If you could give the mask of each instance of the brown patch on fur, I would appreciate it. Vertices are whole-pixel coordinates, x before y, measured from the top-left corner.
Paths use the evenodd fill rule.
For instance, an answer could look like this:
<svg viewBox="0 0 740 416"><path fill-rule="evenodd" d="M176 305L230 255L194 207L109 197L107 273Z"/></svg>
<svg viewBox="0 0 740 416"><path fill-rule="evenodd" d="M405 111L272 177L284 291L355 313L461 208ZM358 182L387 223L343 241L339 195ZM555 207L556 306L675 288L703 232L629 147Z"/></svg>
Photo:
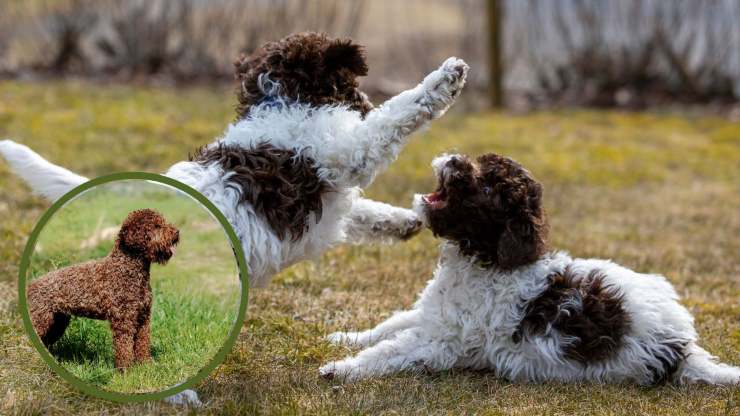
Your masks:
<svg viewBox="0 0 740 416"><path fill-rule="evenodd" d="M456 242L464 255L476 257L484 264L508 270L534 262L546 252L547 225L541 204L542 186L520 165L511 159L494 154L487 154L479 157L474 164L466 157L456 157L447 162L447 166L443 169L447 174L440 173L439 185L434 197L440 202L440 207L427 204L425 208L430 227L434 234Z"/></svg>
<svg viewBox="0 0 740 416"><path fill-rule="evenodd" d="M349 39L333 39L322 33L304 32L290 35L279 41L266 43L250 56L243 55L234 63L236 70L236 78L239 82L237 93L239 104L237 108L237 119L245 118L253 105L257 104L266 97L259 85L259 76L263 74L268 75L269 79L280 83L280 95L289 99L314 106L333 105L346 105L353 110L360 112L364 116L374 107L364 93L359 90L358 76L366 76L368 70L363 47L354 43Z"/></svg>
<svg viewBox="0 0 740 416"><path fill-rule="evenodd" d="M116 369L124 369L136 362L149 361L151 357L149 346L152 293L149 283L149 271L151 262L166 263L173 254L173 247L179 242L179 231L155 211L147 209L130 212L122 225L114 247L107 257L63 268L49 273L29 284L27 294L29 312L34 329L46 346L50 346L63 336L72 316L77 316L110 321L113 338Z"/></svg>
<svg viewBox="0 0 740 416"><path fill-rule="evenodd" d="M622 345L623 339L630 326L630 317L623 307L623 297L617 290L604 284L605 275L599 270L594 270L585 276L576 275L569 267L564 272L550 276L550 287L526 306L525 315L520 325L520 335L544 335L552 328L564 336L574 338L574 341L564 348L565 355L569 358L583 363L596 362L612 357Z"/></svg>
<svg viewBox="0 0 740 416"><path fill-rule="evenodd" d="M301 238L308 228L310 214L314 213L317 221L322 217L322 195L328 191L328 185L319 178L312 159L297 154L292 150L279 149L267 143L263 143L251 149L221 144L214 147L200 149L189 159L205 165L218 163L224 171L230 174L227 180L240 194L240 202L247 202L265 219L273 231L280 239L284 239L289 235L295 241Z"/></svg>

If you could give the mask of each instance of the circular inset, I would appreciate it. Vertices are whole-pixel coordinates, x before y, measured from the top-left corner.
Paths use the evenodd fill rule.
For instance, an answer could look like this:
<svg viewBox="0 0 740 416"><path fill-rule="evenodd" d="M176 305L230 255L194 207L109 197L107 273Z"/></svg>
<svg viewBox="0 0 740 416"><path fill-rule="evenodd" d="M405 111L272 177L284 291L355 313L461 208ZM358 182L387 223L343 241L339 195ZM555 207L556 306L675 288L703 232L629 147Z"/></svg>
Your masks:
<svg viewBox="0 0 740 416"><path fill-rule="evenodd" d="M130 172L99 177L74 189L55 202L34 228L22 256L19 275L19 301L25 328L33 344L50 367L64 379L88 394L115 401L144 401L164 398L194 386L221 363L237 338L244 320L248 293L247 269L241 245L234 231L222 213L205 197L190 187L170 178L150 173Z"/></svg>

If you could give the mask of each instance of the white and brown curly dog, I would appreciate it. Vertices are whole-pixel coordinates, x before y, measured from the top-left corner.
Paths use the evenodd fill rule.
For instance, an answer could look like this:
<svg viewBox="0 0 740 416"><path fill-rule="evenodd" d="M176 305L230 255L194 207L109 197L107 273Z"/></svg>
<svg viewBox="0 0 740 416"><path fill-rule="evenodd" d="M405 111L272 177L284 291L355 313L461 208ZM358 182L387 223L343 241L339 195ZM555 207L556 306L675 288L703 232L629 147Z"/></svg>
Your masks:
<svg viewBox="0 0 740 416"><path fill-rule="evenodd" d="M542 205L542 187L518 162L489 153L474 160L458 155L446 155L432 161L440 185L434 193L415 196L414 207L428 226L443 241L437 269L411 310L399 312L369 331L330 334L329 341L365 347L358 355L322 366L319 373L326 378L338 377L350 381L407 370L445 370L453 368L488 370L507 380L532 382L557 381L635 382L640 384L704 382L714 384L740 384L740 368L722 364L700 346L691 313L679 303L674 289L664 276L638 273L603 259L574 259L564 252L549 251L546 244L547 225Z"/></svg>
<svg viewBox="0 0 740 416"><path fill-rule="evenodd" d="M164 174L191 186L205 195L220 209L235 229L246 254L251 286L263 286L279 271L301 260L318 256L340 242L396 241L410 237L421 229L421 222L413 211L361 198L361 188L366 186L396 158L411 134L442 114L452 105L464 85L468 68L462 60L450 58L415 87L395 96L376 109L359 88L357 78L368 72L363 48L348 39L334 39L320 33L300 33L264 45L253 54L236 61L239 106L237 120L227 128L222 137L198 150L186 161L176 163ZM88 179L50 163L27 147L9 140L0 141L0 151L15 172L35 190L53 201Z"/></svg>

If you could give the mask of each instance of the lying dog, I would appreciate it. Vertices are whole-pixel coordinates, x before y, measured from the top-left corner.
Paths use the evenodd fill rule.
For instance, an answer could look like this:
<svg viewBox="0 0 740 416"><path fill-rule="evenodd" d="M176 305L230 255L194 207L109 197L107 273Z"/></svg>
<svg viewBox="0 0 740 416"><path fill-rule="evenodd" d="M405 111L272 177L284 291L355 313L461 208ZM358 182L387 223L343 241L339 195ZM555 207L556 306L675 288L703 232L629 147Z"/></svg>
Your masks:
<svg viewBox="0 0 740 416"><path fill-rule="evenodd" d="M333 333L328 340L365 347L358 355L325 365L319 371L324 378L341 377L349 381L406 370L425 369L436 371L459 368L492 370L497 376L513 381L616 382L635 382L640 384L705 382L715 384L739 384L740 368L721 364L697 344L697 336L690 313L678 303L676 291L663 276L640 274L606 260L574 259L562 252L547 252L546 240L547 227L541 201L542 187L528 172L513 160L489 153L474 160L458 155L438 157L433 163L439 183L436 193L415 196L414 207L434 234L444 239L438 266L433 277L411 310L397 313L373 329L357 333Z"/></svg>
<svg viewBox="0 0 740 416"><path fill-rule="evenodd" d="M115 361L116 368L124 369L136 362L142 362L151 360L150 345L150 322L152 299L150 283L150 266L153 262L164 264L171 258L179 241L179 231L165 220L159 213L149 209L142 209L130 213L122 224L113 249L107 257L55 270L30 283L27 292L27 302L32 323L36 332L47 347L53 344L63 336L72 316L76 316L109 321L113 337Z"/></svg>
<svg viewBox="0 0 740 416"><path fill-rule="evenodd" d="M345 39L333 39L318 33L300 33L265 45L252 55L237 61L237 76L240 82L238 120L228 127L223 137L197 151L191 160L175 164L165 174L191 186L205 195L220 209L233 226L245 250L251 286L264 286L275 273L303 259L314 258L340 242L391 241L408 238L420 230L421 224L415 212L362 198L360 188L366 186L398 156L409 135L442 114L451 106L463 87L468 67L462 60L451 58L414 88L392 98L376 109L358 87L357 78L368 73L363 48ZM0 150L16 173L29 183L35 191L53 200L88 179L46 161L27 147L8 140L0 141Z"/></svg>

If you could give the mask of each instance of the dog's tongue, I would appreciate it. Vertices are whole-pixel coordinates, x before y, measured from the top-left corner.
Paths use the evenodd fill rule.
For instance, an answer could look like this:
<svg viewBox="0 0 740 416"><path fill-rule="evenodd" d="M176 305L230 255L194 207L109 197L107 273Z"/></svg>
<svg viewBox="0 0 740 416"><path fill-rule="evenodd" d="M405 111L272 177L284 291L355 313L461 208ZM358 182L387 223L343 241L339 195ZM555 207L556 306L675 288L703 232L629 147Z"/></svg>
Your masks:
<svg viewBox="0 0 740 416"><path fill-rule="evenodd" d="M442 200L442 196L440 192L432 192L434 193L427 194L423 197L425 198L427 202L432 203L438 202Z"/></svg>

